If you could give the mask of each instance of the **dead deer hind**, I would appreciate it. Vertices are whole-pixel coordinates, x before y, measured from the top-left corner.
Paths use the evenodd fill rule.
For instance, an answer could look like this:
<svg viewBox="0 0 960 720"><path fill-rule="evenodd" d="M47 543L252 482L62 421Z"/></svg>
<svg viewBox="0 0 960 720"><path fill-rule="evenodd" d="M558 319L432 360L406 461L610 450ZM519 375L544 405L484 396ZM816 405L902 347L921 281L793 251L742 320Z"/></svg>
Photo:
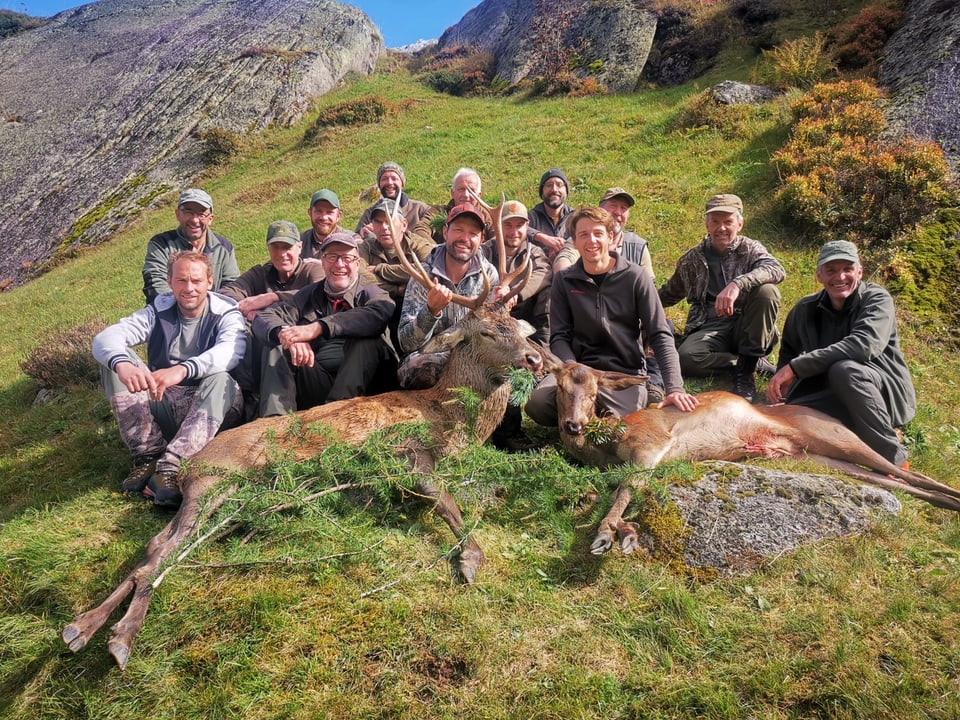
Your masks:
<svg viewBox="0 0 960 720"><path fill-rule="evenodd" d="M359 445L377 431L405 423L426 423L431 428L428 439L412 440L402 449L411 469L418 476L417 493L436 502L434 508L448 525L460 543L458 570L465 581L471 583L485 556L473 537L468 534L457 502L447 491L437 489L428 477L437 459L459 451L469 444L485 442L504 415L512 389L509 378L511 367L540 371L542 356L527 342L521 325L506 312L503 303L484 305L488 290L475 299L456 296L453 300L472 309L458 324L430 340L423 352L450 350L450 358L437 383L430 390L398 391L334 402L297 412L294 417L263 418L220 434L192 459L180 481L184 501L170 522L149 542L144 556L117 588L99 606L79 615L62 630L62 638L73 652L82 649L130 594L134 595L124 616L113 627L108 649L122 669L127 663L135 637L144 623L159 566L221 505L231 490L215 497L207 497L226 473L265 466L269 452L279 445L296 461L315 457L332 441ZM452 388L469 388L481 399L479 408L469 419L463 406L455 400ZM310 432L290 433L293 427L306 428L320 424L335 429L335 437ZM407 260L404 265L416 281L430 284L430 279L419 264L413 268ZM522 289L522 281L512 284L523 268L513 277L501 275L513 295ZM395 229L393 237L402 237Z"/></svg>
<svg viewBox="0 0 960 720"><path fill-rule="evenodd" d="M699 405L691 414L672 408L639 410L623 418L623 434L599 445L588 439L587 425L596 418L595 403L599 388L620 389L646 381L643 377L594 370L578 363L563 364L548 356L545 367L556 376L559 431L565 448L574 458L586 464L602 467L631 463L650 469L670 459L736 461L754 457L806 456L872 485L903 491L940 507L960 512L960 491L919 473L904 470L880 456L837 420L817 411L794 405L756 406L729 392L717 391L698 394ZM632 495L630 484L621 484L616 490L611 509L601 522L591 550L595 555L608 551L618 538L622 551L628 554L638 547L637 526L622 519Z"/></svg>

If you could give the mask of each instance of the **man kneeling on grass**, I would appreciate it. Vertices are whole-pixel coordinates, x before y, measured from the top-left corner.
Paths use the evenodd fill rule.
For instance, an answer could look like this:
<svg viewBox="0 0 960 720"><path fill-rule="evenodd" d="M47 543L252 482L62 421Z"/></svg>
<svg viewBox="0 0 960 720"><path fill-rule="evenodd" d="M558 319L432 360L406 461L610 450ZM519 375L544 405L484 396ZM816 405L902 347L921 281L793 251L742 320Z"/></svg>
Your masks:
<svg viewBox="0 0 960 720"><path fill-rule="evenodd" d="M182 499L177 477L181 460L190 457L204 447L222 427L239 418L242 410L242 392L229 373L243 355L246 341L244 319L234 301L212 292L213 276L210 259L200 252L184 251L171 255L167 281L173 292L161 293L149 305L101 331L93 340L93 355L101 365L101 379L119 427L121 437L133 456L134 467L122 484L123 491L142 492L158 506L178 507ZM132 348L146 343L146 366Z"/></svg>

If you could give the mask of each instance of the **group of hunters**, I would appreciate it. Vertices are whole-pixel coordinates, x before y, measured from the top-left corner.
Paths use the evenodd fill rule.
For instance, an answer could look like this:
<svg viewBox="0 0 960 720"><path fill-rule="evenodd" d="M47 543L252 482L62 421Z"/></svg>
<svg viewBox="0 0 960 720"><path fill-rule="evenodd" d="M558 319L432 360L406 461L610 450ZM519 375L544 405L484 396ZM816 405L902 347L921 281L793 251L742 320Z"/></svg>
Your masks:
<svg viewBox="0 0 960 720"><path fill-rule="evenodd" d="M430 387L446 360L418 352L426 341L459 321L468 310L450 301L453 294L476 298L489 282L488 302L499 302L508 289L499 287L493 220L481 199L481 176L463 167L453 176L450 202L436 207L408 197L404 170L396 162L384 162L376 174L381 198L364 212L353 231L344 226L339 196L328 188L313 193L307 212L311 227L303 232L287 219L271 223L265 232L269 261L241 273L230 240L213 232L214 202L203 189L182 191L175 210L178 226L149 240L142 272L146 306L101 331L92 342L103 384L134 466L121 485L126 492L142 492L158 506L178 507L182 499L177 479L181 461L189 458L221 431L258 417L282 415L323 403L391 390ZM646 384L599 393L597 412L622 416L655 404L693 412L698 399L684 390L683 376L729 375L731 391L753 403L757 374L767 377L766 402L808 405L841 420L874 450L898 465L908 466L898 428L914 417L917 399L899 343L892 297L882 287L865 281L857 248L848 241L829 241L820 249L815 276L824 289L800 300L777 331L784 267L761 243L740 233L745 221L740 197L719 193L705 202L705 237L680 257L672 275L657 288L648 241L626 229L635 198L620 186L606 190L595 206L569 207L569 180L559 168L550 168L539 181L539 202L529 210L517 200L506 201L501 216L507 270L529 261L530 279L507 307L534 328L529 341L549 349L559 360L581 362L595 369L648 376ZM540 381L523 409L536 424L557 425L555 378L548 374ZM491 440L500 448L517 451L534 447L522 429L521 408L511 407ZM397 255L417 256L433 281L431 288L411 281ZM663 309L685 300L690 307L682 333L678 336ZM780 343L776 367L767 358ZM134 348L145 344L145 362Z"/></svg>

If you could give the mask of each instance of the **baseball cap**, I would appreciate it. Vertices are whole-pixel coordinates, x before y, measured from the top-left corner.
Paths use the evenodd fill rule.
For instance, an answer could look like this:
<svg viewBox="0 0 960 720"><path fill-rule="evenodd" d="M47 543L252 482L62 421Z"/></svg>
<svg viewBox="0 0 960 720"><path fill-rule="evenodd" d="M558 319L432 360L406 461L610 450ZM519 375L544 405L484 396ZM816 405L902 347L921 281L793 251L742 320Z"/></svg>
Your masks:
<svg viewBox="0 0 960 720"><path fill-rule="evenodd" d="M635 204L635 200L623 187L611 187L606 190L600 200L600 203L616 198L623 198L629 207L633 207Z"/></svg>
<svg viewBox="0 0 960 720"><path fill-rule="evenodd" d="M843 260L859 264L860 260L856 246L852 242L841 240L826 242L822 247L818 258L817 265L818 269L825 264L835 260Z"/></svg>
<svg viewBox="0 0 960 720"><path fill-rule="evenodd" d="M474 205L468 203L464 203L454 206L449 212L446 221L447 224L451 223L457 218L465 215L469 215L473 217L479 222L482 227L486 224L483 217Z"/></svg>
<svg viewBox="0 0 960 720"><path fill-rule="evenodd" d="M501 219L504 220L512 218L520 218L525 220L529 220L529 217L527 209L523 204L515 200L511 200L504 203Z"/></svg>
<svg viewBox="0 0 960 720"><path fill-rule="evenodd" d="M378 212L384 212L389 217L391 217L395 211L396 201L392 199L381 197L371 208L371 216Z"/></svg>
<svg viewBox="0 0 960 720"><path fill-rule="evenodd" d="M178 207L190 202L198 204L212 211L213 207L213 202L211 196L203 190L194 188L183 190L180 195L178 201Z"/></svg>
<svg viewBox="0 0 960 720"><path fill-rule="evenodd" d="M300 242L300 233L296 225L289 221L279 220L271 223L268 227L266 238L266 244L282 243L294 245Z"/></svg>
<svg viewBox="0 0 960 720"><path fill-rule="evenodd" d="M713 196L707 201L706 206L705 215L714 212L737 212L742 214L743 208L742 201L737 195L731 194L719 194Z"/></svg>
<svg viewBox="0 0 960 720"><path fill-rule="evenodd" d="M338 196L331 190L325 188L315 192L312 196L310 205L311 209L319 200L324 200L330 203L335 208L340 209L340 202Z"/></svg>
<svg viewBox="0 0 960 720"><path fill-rule="evenodd" d="M355 249L359 248L359 237L351 232L337 232L329 235L325 238L320 247L321 251L333 244L340 244L348 246Z"/></svg>

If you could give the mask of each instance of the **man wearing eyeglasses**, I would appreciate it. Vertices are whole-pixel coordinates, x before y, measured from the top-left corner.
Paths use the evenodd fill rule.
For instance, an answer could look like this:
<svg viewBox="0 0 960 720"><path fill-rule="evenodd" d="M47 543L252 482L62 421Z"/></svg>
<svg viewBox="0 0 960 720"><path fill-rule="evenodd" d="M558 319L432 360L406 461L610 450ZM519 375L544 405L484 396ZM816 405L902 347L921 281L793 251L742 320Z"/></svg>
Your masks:
<svg viewBox="0 0 960 720"><path fill-rule="evenodd" d="M213 201L209 194L200 189L190 188L180 194L175 212L179 227L153 236L148 244L142 272L143 280L143 292L148 305L160 294L171 290L167 282L168 259L176 252L187 251L201 252L210 258L213 272L213 291L219 290L223 285L241 276L232 243L226 238L215 233L210 228L214 220Z"/></svg>
<svg viewBox="0 0 960 720"><path fill-rule="evenodd" d="M363 395L382 389L377 383L396 374L396 354L387 336L387 327L396 306L386 291L360 276L359 236L346 232L332 234L325 239L320 249L325 278L298 291L293 297L258 312L253 322L253 337L272 349L263 370L260 403L260 417L279 415L325 403Z"/></svg>

